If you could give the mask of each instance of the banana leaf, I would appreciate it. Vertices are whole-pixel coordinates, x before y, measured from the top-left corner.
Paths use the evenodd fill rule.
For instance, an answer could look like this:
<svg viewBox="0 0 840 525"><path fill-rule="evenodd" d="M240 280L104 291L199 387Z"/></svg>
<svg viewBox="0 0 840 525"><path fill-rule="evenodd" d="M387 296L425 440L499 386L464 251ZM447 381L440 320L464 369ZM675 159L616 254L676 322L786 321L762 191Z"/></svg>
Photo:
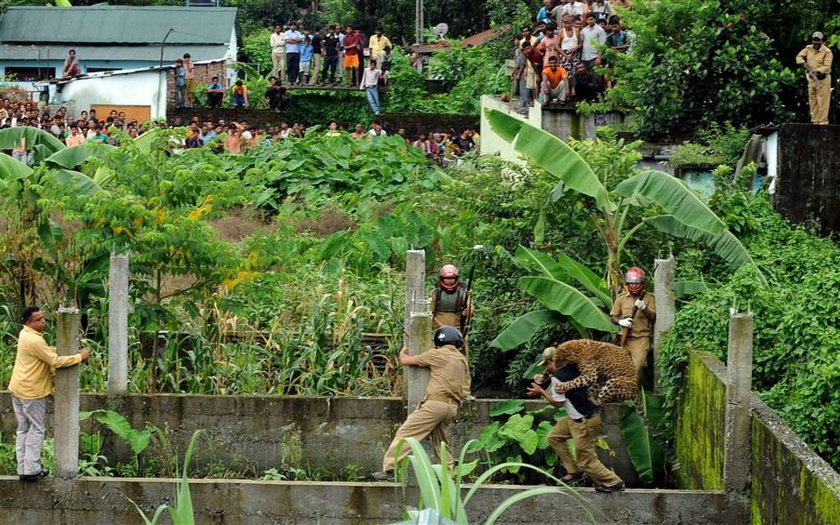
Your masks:
<svg viewBox="0 0 840 525"><path fill-rule="evenodd" d="M558 252L557 259L560 266L567 272L569 276L577 281L600 300L603 306L607 307L612 304L612 297L604 279L600 277L583 265L562 252Z"/></svg>
<svg viewBox="0 0 840 525"><path fill-rule="evenodd" d="M516 319L497 336L490 344L490 346L505 351L513 349L530 340L537 331L546 326L557 325L563 321L563 316L555 311L547 310L536 310L525 314Z"/></svg>
<svg viewBox="0 0 840 525"><path fill-rule="evenodd" d="M515 150L540 167L562 180L567 187L594 198L598 207L613 212L616 205L610 201L606 188L587 163L572 149L565 143L553 135L498 110L488 108L485 113L492 129L506 141L513 144Z"/></svg>
<svg viewBox="0 0 840 525"><path fill-rule="evenodd" d="M71 192L79 196L88 196L92 195L101 189L99 185L94 180L82 173L74 170L62 169L53 172L49 172L47 176L60 186L66 192Z"/></svg>
<svg viewBox="0 0 840 525"><path fill-rule="evenodd" d="M642 417L635 408L631 406L620 420L620 430L625 443L627 452L639 477L640 481L645 484L652 484L664 474L665 464L665 454L663 446L652 437L650 431ZM656 425L665 416L660 402L643 392L641 394L647 415L652 424Z"/></svg>
<svg viewBox="0 0 840 525"><path fill-rule="evenodd" d="M623 197L638 195L653 201L670 213L680 222L686 225L712 234L716 234L724 230L724 224L688 186L681 180L661 171L649 170L640 173L623 181L615 187L614 192Z"/></svg>
<svg viewBox="0 0 840 525"><path fill-rule="evenodd" d="M517 249L515 256L517 261L524 267L540 273L544 276L564 282L568 282L569 278L567 272L550 255L536 250L532 250L520 245Z"/></svg>
<svg viewBox="0 0 840 525"><path fill-rule="evenodd" d="M45 159L45 162L56 165L63 168L72 169L80 165L93 155L99 157L116 148L107 144L81 144L81 145L65 148L51 155Z"/></svg>
<svg viewBox="0 0 840 525"><path fill-rule="evenodd" d="M716 234L712 234L697 228L692 227L682 223L673 216L669 215L662 215L643 219L645 223L664 233L702 243L710 248L727 263L730 269L735 270L745 265L756 265L754 261L746 248L729 230L725 229ZM766 281L760 271L758 273L762 283L766 285Z"/></svg>
<svg viewBox="0 0 840 525"><path fill-rule="evenodd" d="M674 293L676 298L684 298L689 296L703 293L710 289L715 288L704 281L685 280L687 281L676 281L674 287Z"/></svg>
<svg viewBox="0 0 840 525"><path fill-rule="evenodd" d="M548 308L568 316L585 327L611 333L617 330L608 317L592 300L570 285L550 278L529 276L520 278L520 285L522 289L537 299Z"/></svg>
<svg viewBox="0 0 840 525"><path fill-rule="evenodd" d="M51 133L37 128L25 126L26 127L13 127L0 130L0 150L10 150L19 146L22 138L24 138L26 143L26 148L36 152L35 159L36 163L44 159L37 152L46 152L50 155L65 148L65 145ZM36 146L43 146L43 148L36 148Z"/></svg>
<svg viewBox="0 0 840 525"><path fill-rule="evenodd" d="M7 184L12 181L25 179L31 175L33 171L29 166L8 155L0 153L0 181Z"/></svg>

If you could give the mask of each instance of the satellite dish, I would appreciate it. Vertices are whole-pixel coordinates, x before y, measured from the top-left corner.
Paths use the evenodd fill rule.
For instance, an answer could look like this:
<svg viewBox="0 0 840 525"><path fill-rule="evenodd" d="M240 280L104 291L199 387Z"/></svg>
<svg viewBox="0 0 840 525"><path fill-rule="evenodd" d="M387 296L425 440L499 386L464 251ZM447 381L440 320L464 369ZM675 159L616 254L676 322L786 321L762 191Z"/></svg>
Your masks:
<svg viewBox="0 0 840 525"><path fill-rule="evenodd" d="M449 26L448 28L448 24L444 23L438 23L434 28L434 30L437 35L439 39L443 39L444 35L448 32Z"/></svg>

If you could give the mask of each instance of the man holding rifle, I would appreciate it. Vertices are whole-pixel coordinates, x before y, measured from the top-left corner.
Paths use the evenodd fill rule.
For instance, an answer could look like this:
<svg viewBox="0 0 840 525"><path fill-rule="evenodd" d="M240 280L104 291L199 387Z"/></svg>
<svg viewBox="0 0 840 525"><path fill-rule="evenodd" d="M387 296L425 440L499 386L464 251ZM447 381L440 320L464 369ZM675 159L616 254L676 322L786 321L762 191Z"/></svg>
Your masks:
<svg viewBox="0 0 840 525"><path fill-rule="evenodd" d="M474 268L470 273L470 277L467 284L459 280L459 269L450 263L441 268L440 279L436 284L431 303L431 309L433 321L437 327L451 326L459 329L464 338L463 353L468 356L468 341L467 337L473 312L471 296L471 289L472 279Z"/></svg>
<svg viewBox="0 0 840 525"><path fill-rule="evenodd" d="M656 314L655 300L653 294L646 293L646 279L644 271L638 267L630 267L625 274L625 281L626 291L622 292L615 300L610 313L611 321L621 327L620 340L620 346L629 352L637 370L640 386L642 377L642 371L646 367L652 329Z"/></svg>

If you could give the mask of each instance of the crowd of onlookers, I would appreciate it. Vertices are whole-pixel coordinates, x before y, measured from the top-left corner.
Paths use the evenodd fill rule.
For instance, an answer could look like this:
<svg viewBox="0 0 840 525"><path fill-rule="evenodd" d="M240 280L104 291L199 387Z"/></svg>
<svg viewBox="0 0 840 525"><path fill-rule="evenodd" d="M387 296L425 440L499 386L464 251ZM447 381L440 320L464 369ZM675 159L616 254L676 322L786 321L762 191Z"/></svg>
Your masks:
<svg viewBox="0 0 840 525"><path fill-rule="evenodd" d="M392 43L379 27L369 39L360 31L349 26L331 25L322 33L321 27L300 29L296 21L286 26L276 25L270 37L272 68L269 74L270 85L264 94L270 109L280 111L284 105L287 88L297 86L334 87L344 85L366 91L367 97L372 110L376 115L382 113L378 90L389 82L392 57ZM193 65L189 54L185 54L175 65L175 105L180 108L194 105L193 94L195 90ZM230 99L233 107L246 108L250 106L248 85L244 79L237 79L230 88ZM210 107L221 107L226 91L218 76L213 78L207 87L207 102Z"/></svg>
<svg viewBox="0 0 840 525"><path fill-rule="evenodd" d="M514 79L519 93L518 111L525 113L535 99L543 103L559 102L594 101L611 83L608 72L609 64L604 52L607 48L617 53L629 53L632 49L632 34L623 26L615 7L629 7L628 1L614 0L543 0L543 5L535 16L533 29L529 26L522 27L520 36L516 38Z"/></svg>
<svg viewBox="0 0 840 525"><path fill-rule="evenodd" d="M80 145L88 141L118 145L124 132L128 137L137 137L152 126L163 128L186 128L185 148L211 147L217 150L235 154L245 153L250 149L263 143L302 137L312 131L323 133L328 137L346 134L355 139L368 139L389 134L378 120L374 120L369 128L357 124L350 130L332 120L324 129L314 130L299 122L292 123L282 122L277 125L262 125L245 120L233 121L201 119L197 116L186 122L178 116L168 122L144 123L128 118L124 112L113 110L106 115L98 115L95 109L80 112L78 116L71 115L65 106L54 109L46 105L39 107L38 102L3 99L0 103L0 128L26 126L38 128L48 132L69 147ZM432 132L409 138L401 127L394 132L405 140L407 144L418 148L428 157L444 165L455 162L464 154L477 149L480 134L473 129L466 129L459 133L454 130L443 132ZM29 162L31 150L23 138L18 146L12 150L12 156L24 162Z"/></svg>
<svg viewBox="0 0 840 525"><path fill-rule="evenodd" d="M243 120L228 122L224 120L210 121L194 117L186 123L178 118L171 121L167 126L187 128L187 135L184 146L188 148L213 147L220 151L236 154L245 153L249 150L262 144L295 138L301 138L310 132L319 132L328 137L347 135L356 140L370 140L376 137L384 137L390 135L379 120L374 120L367 129L361 124L356 124L351 130L335 121L330 121L324 130L319 127L317 131L299 122L292 123L282 122L278 125L263 126ZM442 165L454 164L465 154L477 149L480 137L475 129L467 128L458 133L453 129L442 132L422 133L415 137L409 137L402 127L393 132L409 145L417 148L426 156ZM224 139L215 140L224 134Z"/></svg>

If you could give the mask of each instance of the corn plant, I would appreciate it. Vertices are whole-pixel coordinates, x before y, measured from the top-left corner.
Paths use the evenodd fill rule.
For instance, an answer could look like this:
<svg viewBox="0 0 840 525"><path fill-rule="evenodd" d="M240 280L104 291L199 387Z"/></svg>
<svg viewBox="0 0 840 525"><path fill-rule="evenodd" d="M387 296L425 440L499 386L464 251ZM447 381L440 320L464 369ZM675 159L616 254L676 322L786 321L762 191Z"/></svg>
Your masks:
<svg viewBox="0 0 840 525"><path fill-rule="evenodd" d="M496 465L488 469L480 475L465 494L463 494L462 479L476 468L478 461L465 462L466 456L475 443L474 439L470 441L461 449L458 466L454 468L450 467L447 461L447 448L445 443L441 443L440 454L441 464L433 464L422 445L414 438L403 439L398 448L406 444L411 448L412 454L408 456L420 493L418 510L407 511L408 519L417 519L421 511L428 508L434 509L444 519L451 520L460 525L468 525L470 522L466 508L469 502L479 488L497 472L504 469L519 468L533 469L559 485L554 487L543 486L526 490L508 498L493 510L485 521L485 525L492 525L512 506L531 497L547 494L557 494L567 497L584 511L592 523L595 523L594 517L579 494L573 489L551 474L542 469L526 463L507 462ZM400 475L405 477L407 466L404 462Z"/></svg>
<svg viewBox="0 0 840 525"><path fill-rule="evenodd" d="M191 437L185 455L183 468L180 482L176 490L175 497L175 506L170 506L166 504L161 504L155 511L150 519L133 500L129 499L140 515L143 520L145 525L153 525L157 524L164 511L168 511L173 525L195 525L195 519L189 484L187 476L196 440L203 431L198 429Z"/></svg>

